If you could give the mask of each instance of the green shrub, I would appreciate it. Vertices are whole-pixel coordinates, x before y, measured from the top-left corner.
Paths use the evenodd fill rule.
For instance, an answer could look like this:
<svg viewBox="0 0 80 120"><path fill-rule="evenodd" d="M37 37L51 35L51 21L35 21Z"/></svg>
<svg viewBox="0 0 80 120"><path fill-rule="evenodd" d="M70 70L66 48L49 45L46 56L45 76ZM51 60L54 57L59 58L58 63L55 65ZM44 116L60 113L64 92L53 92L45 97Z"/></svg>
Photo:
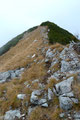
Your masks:
<svg viewBox="0 0 80 120"><path fill-rule="evenodd" d="M73 40L73 41L78 42L78 38L77 40L76 37L67 31L61 28L55 24L51 22L47 21L48 22L44 22L40 25L43 26L48 26L48 28L50 31L48 33L49 41L51 44L56 43L60 43L64 45L71 43L69 42Z"/></svg>
<svg viewBox="0 0 80 120"><path fill-rule="evenodd" d="M22 39L25 32L21 34L11 40L6 44L0 48L0 55L1 55L7 52L10 48L14 46L18 43L20 39Z"/></svg>
<svg viewBox="0 0 80 120"><path fill-rule="evenodd" d="M28 33L33 31L38 28L38 26L34 26L36 27L33 27L27 30Z"/></svg>

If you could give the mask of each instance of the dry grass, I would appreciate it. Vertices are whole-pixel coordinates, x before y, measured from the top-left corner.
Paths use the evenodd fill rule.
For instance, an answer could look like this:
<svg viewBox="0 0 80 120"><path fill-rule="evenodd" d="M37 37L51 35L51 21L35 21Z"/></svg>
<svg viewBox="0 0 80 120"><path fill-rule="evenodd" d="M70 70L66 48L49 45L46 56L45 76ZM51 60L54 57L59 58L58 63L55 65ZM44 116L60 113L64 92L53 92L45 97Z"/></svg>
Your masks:
<svg viewBox="0 0 80 120"><path fill-rule="evenodd" d="M66 62L70 62L71 60L72 59L68 58L67 57Z"/></svg>
<svg viewBox="0 0 80 120"><path fill-rule="evenodd" d="M14 80L12 81L7 83L1 84L0 85L0 113L3 114L11 108L12 109L21 108L23 113L23 111L27 111L27 107L25 107L25 105L26 101L30 102L29 99L30 101L30 96L32 91L31 90L31 89L24 87L24 86L23 82L21 85L21 80ZM18 99L17 96L17 95L21 93L26 94L26 96L24 100L23 101Z"/></svg>
<svg viewBox="0 0 80 120"><path fill-rule="evenodd" d="M52 80L51 78L49 82L46 86L46 90L48 90L48 88L51 88L52 89L55 84L57 84L58 81L57 80L52 78Z"/></svg>
<svg viewBox="0 0 80 120"><path fill-rule="evenodd" d="M49 47L52 49L56 49L62 46L61 44L57 43L54 44Z"/></svg>
<svg viewBox="0 0 80 120"><path fill-rule="evenodd" d="M23 110L21 111L27 111L27 108L25 107L25 103L27 100L30 104L30 97L32 90L30 89L36 89L38 88L38 84L36 83L32 85L32 81L36 79L40 79L40 80L46 75L47 71L44 65L46 63L42 62L41 62L44 58L44 57L41 52L41 48L46 46L43 43L43 36L40 34L42 27L39 27L39 28L28 35L25 35L23 40L22 40L14 47L10 49L7 53L2 56L0 56L0 69L1 73L3 71L19 68L17 67L27 67L22 75L21 79L15 79L10 82L4 83L5 84L0 84L0 113L5 113L9 108L13 109L18 108L22 108ZM22 101L17 99L17 95L20 93L22 93L26 94L27 97ZM28 82L32 88L27 88L26 85L23 84L26 82ZM33 58L30 57L34 54L36 54L37 55ZM34 40L37 40L35 43ZM33 61L36 60L36 62ZM29 65L28 67L26 66ZM38 49L39 47L39 51Z"/></svg>
<svg viewBox="0 0 80 120"><path fill-rule="evenodd" d="M29 120L48 120L46 116L46 113L43 111L45 110L40 107L36 107L38 108L34 110L31 114L29 118Z"/></svg>
<svg viewBox="0 0 80 120"><path fill-rule="evenodd" d="M34 31L30 33L28 34L30 35L25 35L23 39L14 47L10 49L7 53L2 56L0 56L0 71L5 71L10 69L14 69L16 68L25 66L30 63L35 59L33 58L34 59L30 59L26 56L30 55L32 56L34 54L39 55L39 52L41 51L37 50L37 48L41 48L42 45L43 47L43 36L40 34L42 27L40 27ZM34 40L37 40L35 43Z"/></svg>
<svg viewBox="0 0 80 120"><path fill-rule="evenodd" d="M39 82L45 84L46 80L48 80L44 77L47 75L47 69L44 61L44 57L42 54L41 49L48 46L49 45L43 44L43 36L39 33L41 33L41 28L43 27L40 27L31 33L27 35L26 33L24 37L15 47L14 47L10 49L7 53L2 56L0 56L0 72L18 68L19 67L25 67L25 70L21 77L21 79L15 79L10 82L4 83L5 84L0 84L0 113L2 113L2 114L9 110L10 108L13 109L20 108L23 113L27 113L28 106L30 106L30 97L33 89L39 89L38 83L36 83L32 84L32 81L36 80L34 79L39 79ZM58 120L59 112L60 114L59 108L56 108L55 110L55 105L57 106L59 103L58 99L55 95L50 107L46 109L39 107L34 111L32 113L29 119L30 120ZM46 91L49 87L50 88L52 89L54 84L58 83L57 82L55 79L51 79L49 84L47 85L46 86ZM62 45L58 44L51 46L51 49L55 49L59 51L62 51ZM26 94L26 96L24 100L23 101L18 99L17 100L17 95L21 93ZM51 67L52 71L54 68L54 72L58 70L60 66L59 67L59 63L57 63L57 65L56 63L52 69ZM23 83L27 82L30 86L30 88L26 87L28 86ZM36 54L37 55L33 58L30 57L34 54ZM25 105L27 100L29 104L28 104L27 108ZM34 40L37 40L35 43ZM36 60L36 62L33 61Z"/></svg>
<svg viewBox="0 0 80 120"><path fill-rule="evenodd" d="M57 109L55 109L53 113L51 115L51 120L60 120L60 119L59 115L61 111L60 110L58 107Z"/></svg>
<svg viewBox="0 0 80 120"><path fill-rule="evenodd" d="M60 69L60 65L61 64L57 63L49 69L53 72L59 71L58 70Z"/></svg>
<svg viewBox="0 0 80 120"><path fill-rule="evenodd" d="M74 81L72 85L72 88L75 96L79 101L79 103L78 104L74 104L73 109L76 109L74 110L79 111L80 107L80 82L78 76L77 78L78 74L73 74L72 76L74 77Z"/></svg>
<svg viewBox="0 0 80 120"><path fill-rule="evenodd" d="M16 85L12 83L14 82L8 82L10 83L1 84L0 87L1 91L0 92L1 93L0 100L1 98L0 103L0 109L1 113L3 113L7 111L7 109L8 111L11 106L13 109L19 107L20 107L21 102L17 99L17 94L21 91L22 87L20 84L16 84Z"/></svg>
<svg viewBox="0 0 80 120"><path fill-rule="evenodd" d="M73 86L75 97L78 98L79 102L78 104L74 104L73 109L77 111L79 111L80 109L80 83L78 83Z"/></svg>
<svg viewBox="0 0 80 120"><path fill-rule="evenodd" d="M61 111L60 112L59 108L54 108L52 107L51 109L47 108L48 109L45 108L37 107L31 114L29 118L29 120L60 120L59 115Z"/></svg>
<svg viewBox="0 0 80 120"><path fill-rule="evenodd" d="M44 63L42 63L42 62L38 64L34 63L32 64L30 68L26 69L24 73L22 75L21 79L17 79L13 80L10 82L2 84L0 84L0 99L1 99L0 101L0 109L1 113L4 113L9 110L10 106L12 109L19 108L21 107L23 110L21 111L27 111L27 107L25 107L25 103L27 100L30 104L30 97L32 90L30 89L38 89L38 85L37 83L33 84L32 85L32 81L38 78L40 78L40 79L45 76L47 72L45 68ZM23 93L26 94L27 97L26 97L22 103L20 99L19 101L17 98L17 96L19 93ZM31 88L27 88L26 85L23 84L26 82L28 82L30 84ZM2 99L3 98L4 96L4 99Z"/></svg>
<svg viewBox="0 0 80 120"><path fill-rule="evenodd" d="M58 43L55 44L50 46L50 47L53 51L54 48L55 50L61 52L64 48L65 46L62 45Z"/></svg>
<svg viewBox="0 0 80 120"><path fill-rule="evenodd" d="M22 77L22 81L26 81L26 80L30 82L30 81L41 78L41 77L46 75L47 72L45 68L44 63L38 63L40 64L33 63L33 65L31 65L31 67L23 73Z"/></svg>

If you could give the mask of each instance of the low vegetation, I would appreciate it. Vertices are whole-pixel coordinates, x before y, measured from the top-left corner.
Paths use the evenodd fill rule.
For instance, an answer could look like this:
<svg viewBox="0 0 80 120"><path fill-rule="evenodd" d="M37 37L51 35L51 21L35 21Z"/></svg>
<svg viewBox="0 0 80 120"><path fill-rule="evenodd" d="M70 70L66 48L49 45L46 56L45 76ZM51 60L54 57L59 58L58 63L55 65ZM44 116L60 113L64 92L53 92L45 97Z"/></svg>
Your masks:
<svg viewBox="0 0 80 120"><path fill-rule="evenodd" d="M31 114L29 118L29 120L60 120L59 115L59 114L61 111L60 112L59 108L50 109L46 109L45 107L45 109L40 107L36 107L38 108L34 110Z"/></svg>
<svg viewBox="0 0 80 120"><path fill-rule="evenodd" d="M43 26L48 26L49 32L48 33L49 41L51 44L56 43L60 43L64 45L71 43L69 42L73 40L76 42L78 41L78 39L70 33L67 31L61 28L55 24L51 22L47 21L48 22L44 22L40 25Z"/></svg>
<svg viewBox="0 0 80 120"><path fill-rule="evenodd" d="M10 48L14 46L18 43L20 39L22 39L24 35L26 32L25 32L21 34L11 40L6 44L2 47L0 49L0 55L1 55L7 52Z"/></svg>

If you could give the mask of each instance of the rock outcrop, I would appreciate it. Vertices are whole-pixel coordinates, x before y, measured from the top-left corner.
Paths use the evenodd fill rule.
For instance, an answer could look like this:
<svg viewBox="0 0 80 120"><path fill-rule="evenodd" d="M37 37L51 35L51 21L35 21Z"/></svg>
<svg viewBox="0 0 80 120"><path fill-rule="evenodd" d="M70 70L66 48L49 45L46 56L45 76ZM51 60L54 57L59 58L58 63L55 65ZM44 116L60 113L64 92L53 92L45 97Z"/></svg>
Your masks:
<svg viewBox="0 0 80 120"><path fill-rule="evenodd" d="M20 119L21 117L21 115L20 110L9 110L11 111L7 111L4 117L4 120L11 120Z"/></svg>
<svg viewBox="0 0 80 120"><path fill-rule="evenodd" d="M0 83L3 83L11 80L16 78L20 78L21 75L24 70L24 68L19 68L21 69L11 70L4 72L0 72Z"/></svg>

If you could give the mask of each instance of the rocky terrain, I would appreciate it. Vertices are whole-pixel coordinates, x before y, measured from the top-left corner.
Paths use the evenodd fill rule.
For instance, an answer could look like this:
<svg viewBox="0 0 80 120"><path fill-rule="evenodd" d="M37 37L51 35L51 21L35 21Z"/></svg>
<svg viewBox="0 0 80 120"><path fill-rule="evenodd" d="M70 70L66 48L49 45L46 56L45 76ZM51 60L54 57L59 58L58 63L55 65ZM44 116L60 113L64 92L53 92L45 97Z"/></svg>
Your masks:
<svg viewBox="0 0 80 120"><path fill-rule="evenodd" d="M47 26L39 26L39 27L29 33L25 33L23 38L18 42L16 46L13 47L7 52L1 56L0 57L0 119L3 120L80 120L80 53L79 55L80 49L80 43L72 41L68 44L64 45L60 43L56 43L52 44L49 43L49 38L48 34L50 30Z"/></svg>

